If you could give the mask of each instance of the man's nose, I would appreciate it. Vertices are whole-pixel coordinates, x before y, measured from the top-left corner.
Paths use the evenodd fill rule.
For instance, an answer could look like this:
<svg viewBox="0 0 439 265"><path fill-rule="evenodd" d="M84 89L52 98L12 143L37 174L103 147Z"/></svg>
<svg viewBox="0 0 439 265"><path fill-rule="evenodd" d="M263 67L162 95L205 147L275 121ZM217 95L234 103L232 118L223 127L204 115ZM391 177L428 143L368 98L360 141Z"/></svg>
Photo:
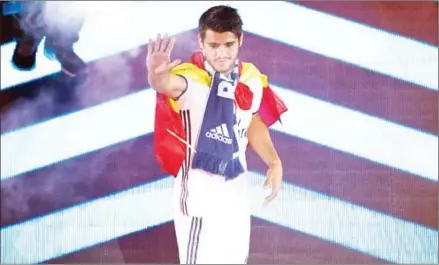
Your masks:
<svg viewBox="0 0 439 265"><path fill-rule="evenodd" d="M221 58L226 57L227 54L226 49L225 47L221 46L220 46L217 51L218 58L219 57Z"/></svg>

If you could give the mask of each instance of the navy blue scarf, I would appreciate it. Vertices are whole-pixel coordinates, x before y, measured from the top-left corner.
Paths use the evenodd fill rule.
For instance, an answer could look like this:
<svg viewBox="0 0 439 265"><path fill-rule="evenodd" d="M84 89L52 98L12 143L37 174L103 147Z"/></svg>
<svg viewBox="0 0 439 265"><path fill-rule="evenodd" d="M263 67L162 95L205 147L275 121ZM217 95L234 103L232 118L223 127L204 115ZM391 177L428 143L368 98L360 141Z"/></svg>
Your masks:
<svg viewBox="0 0 439 265"><path fill-rule="evenodd" d="M236 124L235 105L235 90L239 77L237 63L229 78L220 73L214 71L212 67L206 62L205 67L210 74L212 79L209 97L206 106L202 125L199 134L196 152L193 159L192 168L196 169L200 169L213 174L224 176L227 180L235 178L240 174L244 172L244 169L240 162L239 157L236 155L239 149L237 138L235 134L234 125Z"/></svg>

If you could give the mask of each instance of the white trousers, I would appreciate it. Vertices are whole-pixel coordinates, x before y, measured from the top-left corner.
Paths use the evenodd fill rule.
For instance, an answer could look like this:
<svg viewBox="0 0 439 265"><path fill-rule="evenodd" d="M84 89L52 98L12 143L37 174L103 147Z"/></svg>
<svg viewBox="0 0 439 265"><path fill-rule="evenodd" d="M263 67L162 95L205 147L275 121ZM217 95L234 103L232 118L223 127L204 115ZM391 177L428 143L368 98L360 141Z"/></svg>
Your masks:
<svg viewBox="0 0 439 265"><path fill-rule="evenodd" d="M240 213L227 214L223 213L201 217L184 216L179 210L175 216L174 223L178 244L180 264L246 264L249 253L251 217L247 210Z"/></svg>
<svg viewBox="0 0 439 265"><path fill-rule="evenodd" d="M196 170L191 170L189 179L177 178L174 196L174 223L178 243L180 264L245 264L249 253L250 237L251 211L247 188L247 178L245 174L231 181L225 182L222 177L210 176Z"/></svg>

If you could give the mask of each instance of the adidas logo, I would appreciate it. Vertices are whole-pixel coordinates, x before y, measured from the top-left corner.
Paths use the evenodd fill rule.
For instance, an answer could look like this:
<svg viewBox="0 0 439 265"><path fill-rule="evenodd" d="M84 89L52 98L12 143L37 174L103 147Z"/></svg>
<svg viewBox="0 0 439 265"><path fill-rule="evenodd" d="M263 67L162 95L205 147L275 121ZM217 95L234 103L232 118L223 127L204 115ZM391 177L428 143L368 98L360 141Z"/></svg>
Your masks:
<svg viewBox="0 0 439 265"><path fill-rule="evenodd" d="M205 133L206 137L216 140L220 141L226 144L232 144L232 140L230 137L229 131L228 130L226 124L223 123L222 125L212 129L209 131Z"/></svg>

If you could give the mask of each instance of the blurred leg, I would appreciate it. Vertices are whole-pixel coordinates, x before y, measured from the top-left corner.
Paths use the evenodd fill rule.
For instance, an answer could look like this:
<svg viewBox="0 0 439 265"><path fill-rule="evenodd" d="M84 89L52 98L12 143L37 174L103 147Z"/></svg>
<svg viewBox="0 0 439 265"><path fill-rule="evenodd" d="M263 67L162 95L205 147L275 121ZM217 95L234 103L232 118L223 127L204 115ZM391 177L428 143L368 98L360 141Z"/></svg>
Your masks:
<svg viewBox="0 0 439 265"><path fill-rule="evenodd" d="M24 4L23 13L14 16L14 24L16 39L17 41L12 60L13 64L18 68L24 70L31 70L35 65L36 54L38 46L44 36L44 22L42 18L42 10L45 2L35 2L31 1Z"/></svg>
<svg viewBox="0 0 439 265"><path fill-rule="evenodd" d="M61 64L63 72L72 77L85 73L86 66L82 59L74 52L73 47L75 43L79 40L79 34L83 26L85 18L83 13L74 5L78 4L74 2L51 2L45 7L44 14L46 18L46 35L45 52L46 56L52 59L57 59Z"/></svg>

